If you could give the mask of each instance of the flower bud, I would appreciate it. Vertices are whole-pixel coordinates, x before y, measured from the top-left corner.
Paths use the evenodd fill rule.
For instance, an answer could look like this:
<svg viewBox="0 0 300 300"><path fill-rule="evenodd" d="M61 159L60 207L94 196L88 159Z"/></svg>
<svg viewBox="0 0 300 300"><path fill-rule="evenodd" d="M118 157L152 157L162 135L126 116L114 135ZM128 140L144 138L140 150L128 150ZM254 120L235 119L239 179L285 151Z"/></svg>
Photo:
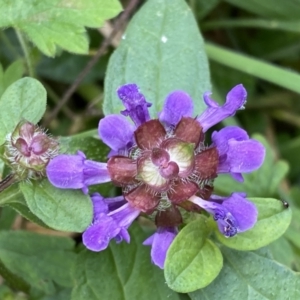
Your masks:
<svg viewBox="0 0 300 300"><path fill-rule="evenodd" d="M4 151L3 158L21 180L43 176L44 176L46 167L51 158L57 155L59 143L55 139L49 136L39 127L27 121L23 120L18 124L13 132L7 135L4 145Z"/></svg>

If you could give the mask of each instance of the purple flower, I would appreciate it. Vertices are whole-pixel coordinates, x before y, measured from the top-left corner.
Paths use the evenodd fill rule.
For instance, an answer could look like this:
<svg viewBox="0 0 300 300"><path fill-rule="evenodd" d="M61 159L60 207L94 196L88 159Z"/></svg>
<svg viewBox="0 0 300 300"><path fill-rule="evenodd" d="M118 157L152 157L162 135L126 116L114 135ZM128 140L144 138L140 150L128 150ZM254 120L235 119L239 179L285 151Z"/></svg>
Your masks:
<svg viewBox="0 0 300 300"><path fill-rule="evenodd" d="M88 192L88 186L90 185L108 182L111 180L107 169L107 164L93 161L87 160L84 154L79 150L76 155L59 155L52 159L48 165L46 169L47 174L48 178L52 185L59 188L68 189L82 189L85 194L89 193Z"/></svg>
<svg viewBox="0 0 300 300"><path fill-rule="evenodd" d="M143 242L143 245L147 245L152 246L151 249L151 254L152 262L156 265L162 269L164 268L164 264L166 257L167 252L171 244L176 236L178 232L178 231L177 227L158 227L156 233L155 233L148 238Z"/></svg>
<svg viewBox="0 0 300 300"><path fill-rule="evenodd" d="M117 91L119 97L122 101L126 109L121 112L124 116L129 116L133 121L137 127L150 119L148 108L153 104L146 102L144 95L140 93L138 88L136 84L127 84L120 87Z"/></svg>
<svg viewBox="0 0 300 300"><path fill-rule="evenodd" d="M199 116L193 119L193 102L190 96L183 91L174 91L167 96L162 110L158 115L158 119L150 119L148 108L151 106L135 84L129 84L120 87L117 92L125 107L120 115L108 115L100 121L98 131L100 137L111 149L107 163L100 163L87 160L81 151L76 155L59 155L50 162L47 168L47 175L52 184L60 188L82 188L86 193L89 185L110 181L122 189L122 197L105 199L98 194L92 196L94 211L93 222L83 235L83 241L86 247L94 251L100 251L106 248L113 237L118 242L124 240L129 243L128 227L141 212L155 218L157 232L145 241L144 245L151 245L151 257L153 262L163 269L167 251L177 233L177 228L183 222L179 207L193 213L201 213L201 207L209 212L217 222L220 232L228 237L252 228L257 220L257 211L255 205L248 201L244 194L233 193L227 198L213 195L213 181L220 173L230 173L235 179L242 180L242 173L252 172L261 166L264 159L265 149L259 142L251 139L243 129L236 127L227 127L212 134L212 145L205 145L205 133L209 128L227 117L234 115L245 103L247 93L242 85L237 85L228 93L225 104L220 106L210 98L208 92L203 97L208 108ZM133 124L127 117L131 118Z"/></svg>
<svg viewBox="0 0 300 300"><path fill-rule="evenodd" d="M92 199L94 211L93 221L83 234L83 244L89 249L93 251L101 251L106 249L111 239L115 239L118 244L124 239L129 244L130 237L127 229L138 216L140 211L132 207L125 201L123 197L108 198L104 198L98 193L92 195L91 199Z"/></svg>
<svg viewBox="0 0 300 300"><path fill-rule="evenodd" d="M247 93L245 89L241 83L229 91L227 95L225 104L221 106L216 102L209 97L210 93L208 92L204 94L204 101L208 107L197 119L202 126L204 133L211 127L226 118L234 115L238 109L243 109L246 102Z"/></svg>
<svg viewBox="0 0 300 300"><path fill-rule="evenodd" d="M238 127L233 126L229 126L217 131L213 132L212 137L213 144L216 146L219 154L219 158L218 173L230 173L235 179L239 181L243 181L242 173L248 173L253 171L259 168L262 164L264 160L265 154L265 149L263 145L257 141L249 138L247 133L242 129Z"/></svg>
<svg viewBox="0 0 300 300"><path fill-rule="evenodd" d="M211 214L216 222L221 233L226 237L231 237L235 235L239 232L243 232L250 229L256 224L257 218L258 213L255 205L251 202L245 198L245 194L241 193L233 193L228 197L222 197L214 195L208 200L201 199L200 197L194 196L188 200L196 204L204 209Z"/></svg>

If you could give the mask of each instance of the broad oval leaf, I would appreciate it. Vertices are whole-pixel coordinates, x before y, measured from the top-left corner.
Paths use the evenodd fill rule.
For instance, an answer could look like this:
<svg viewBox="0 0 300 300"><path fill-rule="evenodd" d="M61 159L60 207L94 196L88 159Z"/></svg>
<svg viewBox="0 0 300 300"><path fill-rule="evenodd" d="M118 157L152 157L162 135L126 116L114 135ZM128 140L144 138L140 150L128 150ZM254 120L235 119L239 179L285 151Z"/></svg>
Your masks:
<svg viewBox="0 0 300 300"><path fill-rule="evenodd" d="M113 54L110 59L105 82L105 96L103 109L105 114L119 113L124 108L116 93L117 88L126 83L137 83L147 100L153 104L150 110L152 116L156 117L161 108L166 97L173 90L184 90L194 99L194 115L200 114L206 107L202 99L203 93L211 90L208 62L204 49L203 40L190 9L184 0L152 0L146 2L140 10L135 14L128 27L118 48Z"/></svg>
<svg viewBox="0 0 300 300"><path fill-rule="evenodd" d="M300 282L300 278L299 273L296 273L271 259L264 249L252 252L238 251L222 247L221 249L224 259L224 267L214 282L207 287L189 294L191 300L215 300L219 299L226 300L238 299L259 300L267 300L300 299L300 292L299 288Z"/></svg>
<svg viewBox="0 0 300 300"><path fill-rule="evenodd" d="M25 119L35 124L41 119L45 111L46 107L46 91L40 82L32 78L26 77L17 81L9 86L5 91L2 96L0 100L0 144L4 143L6 135L12 132L21 119Z"/></svg>
<svg viewBox="0 0 300 300"><path fill-rule="evenodd" d="M86 34L85 27L97 28L102 26L105 20L112 18L121 11L121 6L118 0L78 0L74 1L52 0L33 1L31 0L25 0L18 2L5 1L1 3L0 18L0 27L15 27L27 34L30 40L46 55L51 56L55 55L57 46L62 48L71 52L83 54L88 52L88 39Z"/></svg>
<svg viewBox="0 0 300 300"><path fill-rule="evenodd" d="M276 199L270 198L250 198L250 201L254 202L258 210L258 220L254 227L246 232L240 233L233 237L229 238L224 237L216 227L216 234L219 240L225 245L231 248L239 250L254 250L262 247L267 245L280 237L287 229L291 221L292 215L291 209L283 206L282 202Z"/></svg>
<svg viewBox="0 0 300 300"><path fill-rule="evenodd" d="M69 238L49 236L42 235L30 232L20 231L0 231L0 260L6 268L15 275L22 279L34 288L42 291L47 294L54 293L56 289L55 284L66 287L70 287L72 283L70 275L70 269L72 264L75 259L75 253L73 252L74 242Z"/></svg>
<svg viewBox="0 0 300 300"><path fill-rule="evenodd" d="M82 191L76 190L68 190L58 189L51 185L48 180L44 179L43 181L39 182L36 181L31 183L24 182L20 183L20 188L26 200L27 205L31 211L35 215L51 228L63 231L82 232L89 226L92 220L93 213L91 200L90 200L89 196L83 194Z"/></svg>
<svg viewBox="0 0 300 300"><path fill-rule="evenodd" d="M201 217L185 226L179 233L171 245L167 253L167 257L165 263L165 275L166 281L169 287L178 292L185 293L193 291L204 287L211 283L218 275L222 267L222 255L218 247L211 241L207 237L209 231L209 227L207 223L207 218L201 216Z"/></svg>
<svg viewBox="0 0 300 300"><path fill-rule="evenodd" d="M85 299L92 300L115 299L134 300L132 299L145 300L153 299L158 300L163 300L168 299L177 300L181 299L178 294L169 289L164 281L162 270L151 264L150 252L150 248L141 244L148 237L137 224L133 224L130 228L130 233L131 237L130 244L123 242L117 245L113 240L107 249L98 253L85 250L79 253L71 273L75 284L72 293L71 300L81 300Z"/></svg>

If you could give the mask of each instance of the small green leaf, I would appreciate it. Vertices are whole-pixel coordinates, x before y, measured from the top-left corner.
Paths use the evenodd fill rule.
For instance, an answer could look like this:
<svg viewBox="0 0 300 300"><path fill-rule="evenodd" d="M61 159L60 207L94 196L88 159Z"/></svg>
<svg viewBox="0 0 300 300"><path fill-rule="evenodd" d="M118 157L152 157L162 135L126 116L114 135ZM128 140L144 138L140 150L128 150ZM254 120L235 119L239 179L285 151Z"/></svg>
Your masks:
<svg viewBox="0 0 300 300"><path fill-rule="evenodd" d="M46 91L39 81L32 78L27 77L19 80L9 86L5 91L0 100L0 144L4 143L6 135L12 132L21 119L25 119L35 124L41 119L45 111L46 107Z"/></svg>
<svg viewBox="0 0 300 300"><path fill-rule="evenodd" d="M35 1L29 0L6 2L2 3L0 14L0 27L14 27L26 33L29 39L45 54L49 56L54 56L58 46L68 51L80 54L84 54L88 52L88 42L85 27L97 28L102 26L105 20L112 18L121 11L121 6L118 0L78 0L74 1L58 0L39 0Z"/></svg>
<svg viewBox="0 0 300 300"><path fill-rule="evenodd" d="M180 296L168 288L164 281L162 270L151 264L150 251L150 247L143 246L142 243L147 237L147 233L146 235L137 224L133 224L130 228L131 239L129 244L124 242L117 244L112 240L108 249L98 253L84 250L79 254L73 267L71 274L75 284L72 293L71 300L81 300L85 299L90 300L117 299L131 300L135 299L142 300L147 300L151 299L160 300L170 299L175 300L180 300Z"/></svg>
<svg viewBox="0 0 300 300"><path fill-rule="evenodd" d="M20 183L20 188L23 193L29 208L33 214L34 214L46 224L50 227L58 230L80 232L84 231L91 223L93 214L91 201L88 195L84 195L80 190L64 190L55 188L45 179L40 182L25 183L27 182Z"/></svg>
<svg viewBox="0 0 300 300"><path fill-rule="evenodd" d="M54 282L60 286L69 287L72 285L70 274L70 269L72 264L75 259L75 253L73 252L74 242L68 238L49 236L45 236L29 232L21 231L0 231L0 259L5 267L36 289L41 290L48 294L54 293L56 288L55 287Z"/></svg>
<svg viewBox="0 0 300 300"><path fill-rule="evenodd" d="M270 198L249 198L256 206L258 210L258 220L254 227L246 232L240 233L233 237L227 238L222 235L216 227L216 234L219 240L225 245L231 248L242 250L254 250L267 245L272 242L279 238L287 229L291 221L292 216L292 212L290 208L285 208L282 203L278 200Z"/></svg>
<svg viewBox="0 0 300 300"><path fill-rule="evenodd" d="M4 74L1 68L0 73L0 98L4 92L6 88L16 81L21 78L25 71L23 61L19 60L18 60L14 62L5 70Z"/></svg>
<svg viewBox="0 0 300 300"><path fill-rule="evenodd" d="M161 110L166 97L171 91L180 89L186 91L194 99L194 115L200 114L206 107L202 99L203 92L211 90L208 63L204 49L203 40L190 9L183 0L152 0L146 2L140 10L135 14L128 27L118 48L113 54L110 59L105 82L105 96L103 109L105 114L119 113L124 108L116 93L117 88L126 83L135 83L139 86L147 101L153 104L149 111L153 117L157 117L157 113Z"/></svg>
<svg viewBox="0 0 300 300"><path fill-rule="evenodd" d="M243 174L244 182L242 183L236 181L229 175L221 175L215 180L214 185L217 192L223 194L227 195L233 192L246 192L248 197L270 197L275 196L277 191L280 183L288 172L288 164L284 161L281 160L275 161L275 155L271 147L263 136L256 134L251 137L259 141L264 145L266 149L266 153L265 160L263 164L257 171L247 174Z"/></svg>
<svg viewBox="0 0 300 300"><path fill-rule="evenodd" d="M216 245L207 238L209 231L209 227L207 223L207 218L201 216L200 218L186 225L179 233L171 245L167 253L167 257L165 263L165 275L166 281L169 287L177 292L184 293L190 292L204 287L211 283L218 275L222 267L222 256L220 251Z"/></svg>
<svg viewBox="0 0 300 300"><path fill-rule="evenodd" d="M300 282L300 278L299 273L296 273L272 260L268 254L267 256L264 249L253 252L242 252L222 247L221 249L224 259L224 266L216 280L207 287L189 294L192 300L228 300L237 299L260 300L269 300L300 299L300 292L299 288Z"/></svg>

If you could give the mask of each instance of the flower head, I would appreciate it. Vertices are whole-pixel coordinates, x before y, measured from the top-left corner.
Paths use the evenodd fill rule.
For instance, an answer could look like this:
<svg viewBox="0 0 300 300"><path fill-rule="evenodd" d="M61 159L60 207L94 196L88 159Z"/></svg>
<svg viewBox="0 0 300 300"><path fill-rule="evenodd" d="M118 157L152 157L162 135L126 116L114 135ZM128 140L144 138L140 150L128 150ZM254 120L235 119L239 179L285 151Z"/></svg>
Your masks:
<svg viewBox="0 0 300 300"><path fill-rule="evenodd" d="M54 159L47 168L48 179L56 186L62 188L82 188L87 191L87 185L110 181L122 188L123 195L117 208L112 209L110 205L116 201L105 199L98 195L91 196L94 204L94 220L83 236L84 243L90 250L99 251L106 248L110 239L130 241L127 229L134 219L141 213L152 215L158 230L143 243L151 246L151 256L154 263L163 269L167 251L178 231L179 225L183 222L179 207L188 211L198 213L204 209L212 215L221 233L229 238L254 226L257 216L256 206L248 201L243 194L235 193L226 198L212 195L214 179L221 173L228 173L238 180L242 180L241 173L251 172L260 167L264 159L265 151L263 146L257 141L250 139L245 131L237 127L228 127L213 133L211 145L205 145L205 133L209 128L227 117L234 115L237 110L242 108L246 101L246 91L242 85L238 85L229 92L224 105L220 106L210 98L208 92L203 97L208 108L196 118L192 117L193 113L193 102L189 95L182 91L175 91L169 94L157 119L150 119L148 108L151 104L146 101L144 96L135 84L128 84L119 88L117 92L125 107L121 114L108 115L100 121L98 130L100 138L111 148L107 164L88 161L81 152L77 156L61 155ZM126 116L130 117L134 124L128 121ZM64 166L58 171L58 166Z"/></svg>
<svg viewBox="0 0 300 300"><path fill-rule="evenodd" d="M57 140L49 136L41 129L36 125L24 120L18 124L13 132L7 135L5 144L4 145L4 158L8 163L20 179L39 177L44 175L46 166L50 160L58 154L58 144Z"/></svg>

